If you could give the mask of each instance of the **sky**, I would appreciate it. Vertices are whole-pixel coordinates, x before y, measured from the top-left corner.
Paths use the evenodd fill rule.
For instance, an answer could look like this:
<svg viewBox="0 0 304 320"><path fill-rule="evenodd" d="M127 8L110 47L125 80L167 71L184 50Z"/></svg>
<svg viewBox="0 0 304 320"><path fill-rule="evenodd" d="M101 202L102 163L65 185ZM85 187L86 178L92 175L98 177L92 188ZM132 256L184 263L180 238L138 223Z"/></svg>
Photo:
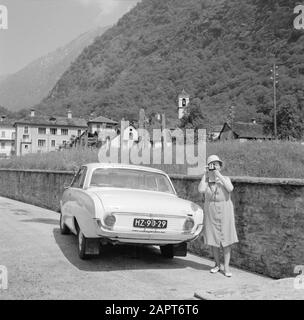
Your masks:
<svg viewBox="0 0 304 320"><path fill-rule="evenodd" d="M0 76L13 73L21 69L34 60L52 51L76 38L81 34L97 26L107 26L115 24L119 18L131 9L140 0L0 0L0 5L5 5L8 10L8 30L0 29Z"/></svg>

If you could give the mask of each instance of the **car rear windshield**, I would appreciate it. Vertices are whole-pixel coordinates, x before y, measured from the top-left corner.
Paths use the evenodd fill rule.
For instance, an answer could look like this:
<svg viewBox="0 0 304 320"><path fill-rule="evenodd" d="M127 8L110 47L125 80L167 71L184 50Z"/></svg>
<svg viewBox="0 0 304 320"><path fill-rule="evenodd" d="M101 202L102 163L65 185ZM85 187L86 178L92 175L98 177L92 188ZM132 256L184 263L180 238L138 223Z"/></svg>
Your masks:
<svg viewBox="0 0 304 320"><path fill-rule="evenodd" d="M136 189L156 191L169 193L174 194L174 191L168 179L165 175L146 171L138 170L115 168L99 168L94 170L91 179L90 186L122 188Z"/></svg>

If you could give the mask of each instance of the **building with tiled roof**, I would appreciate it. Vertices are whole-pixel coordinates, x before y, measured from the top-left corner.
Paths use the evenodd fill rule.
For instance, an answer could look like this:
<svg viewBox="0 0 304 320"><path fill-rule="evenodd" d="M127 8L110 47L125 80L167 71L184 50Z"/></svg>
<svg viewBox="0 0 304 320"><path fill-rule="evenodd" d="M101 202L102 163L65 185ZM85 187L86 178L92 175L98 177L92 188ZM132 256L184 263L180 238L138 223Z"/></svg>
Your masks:
<svg viewBox="0 0 304 320"><path fill-rule="evenodd" d="M14 154L15 152L15 131L14 124L13 120L8 119L4 116L1 116L0 121L0 158L7 158Z"/></svg>
<svg viewBox="0 0 304 320"><path fill-rule="evenodd" d="M225 140L238 139L242 141L249 140L270 140L274 137L270 135L265 133L264 130L263 125L258 123L253 119L254 120L250 123L242 122L233 122L232 124L228 124L227 122L224 124L219 136L220 141L221 140Z"/></svg>
<svg viewBox="0 0 304 320"><path fill-rule="evenodd" d="M96 131L97 133L99 132L103 129L107 129L114 130L116 127L118 123L118 122L111 119L107 118L103 116L101 116L91 119L87 122L88 126L89 133L94 134Z"/></svg>
<svg viewBox="0 0 304 320"><path fill-rule="evenodd" d="M72 114L69 110L67 117L57 116L48 116L36 114L35 110L31 110L31 114L28 116L19 120L15 121L15 124L32 125L54 126L53 125L60 127L77 127L82 128L87 127L87 123L85 119L81 118L74 118L73 119Z"/></svg>
<svg viewBox="0 0 304 320"><path fill-rule="evenodd" d="M70 142L70 140L82 134L87 128L87 123L85 119L77 118L72 118L72 112L68 111L67 117L56 117L37 114L32 109L30 115L22 119L15 121L14 125L16 133L16 155L23 155L28 153L47 152L58 150L60 146L64 145Z"/></svg>
<svg viewBox="0 0 304 320"><path fill-rule="evenodd" d="M214 124L213 126L212 124L209 132L209 138L211 141L215 141L219 139L221 131L222 131L223 125L224 124L218 125L220 124Z"/></svg>

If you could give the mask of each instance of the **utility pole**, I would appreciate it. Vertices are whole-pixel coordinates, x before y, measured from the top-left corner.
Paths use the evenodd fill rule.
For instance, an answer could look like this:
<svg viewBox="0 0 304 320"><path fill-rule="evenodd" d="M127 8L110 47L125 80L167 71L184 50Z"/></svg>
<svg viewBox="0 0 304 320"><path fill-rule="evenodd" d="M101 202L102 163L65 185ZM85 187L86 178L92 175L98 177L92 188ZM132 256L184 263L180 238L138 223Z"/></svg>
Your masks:
<svg viewBox="0 0 304 320"><path fill-rule="evenodd" d="M231 129L233 129L233 125L235 118L235 106L231 105L229 108L228 113L227 122Z"/></svg>
<svg viewBox="0 0 304 320"><path fill-rule="evenodd" d="M277 109L276 92L276 86L278 83L277 77L280 75L277 72L278 67L275 62L273 65L273 69L271 69L272 75L270 79L273 80L273 94L274 112L274 134L276 140L277 138Z"/></svg>

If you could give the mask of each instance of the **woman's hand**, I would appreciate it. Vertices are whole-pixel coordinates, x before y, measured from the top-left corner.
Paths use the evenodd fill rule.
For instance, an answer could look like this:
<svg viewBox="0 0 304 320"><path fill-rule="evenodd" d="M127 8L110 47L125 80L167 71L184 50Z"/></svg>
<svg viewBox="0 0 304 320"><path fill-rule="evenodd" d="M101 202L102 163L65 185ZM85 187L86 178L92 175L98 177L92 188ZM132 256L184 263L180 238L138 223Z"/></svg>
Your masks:
<svg viewBox="0 0 304 320"><path fill-rule="evenodd" d="M228 192L232 192L233 190L233 186L229 178L223 176L218 170L214 170L215 177L217 178L221 181Z"/></svg>
<svg viewBox="0 0 304 320"><path fill-rule="evenodd" d="M213 172L215 181L218 182L220 181L223 182L223 177L219 170L215 169Z"/></svg>
<svg viewBox="0 0 304 320"><path fill-rule="evenodd" d="M215 169L214 172L215 177L221 178L222 176L222 175L219 170Z"/></svg>

